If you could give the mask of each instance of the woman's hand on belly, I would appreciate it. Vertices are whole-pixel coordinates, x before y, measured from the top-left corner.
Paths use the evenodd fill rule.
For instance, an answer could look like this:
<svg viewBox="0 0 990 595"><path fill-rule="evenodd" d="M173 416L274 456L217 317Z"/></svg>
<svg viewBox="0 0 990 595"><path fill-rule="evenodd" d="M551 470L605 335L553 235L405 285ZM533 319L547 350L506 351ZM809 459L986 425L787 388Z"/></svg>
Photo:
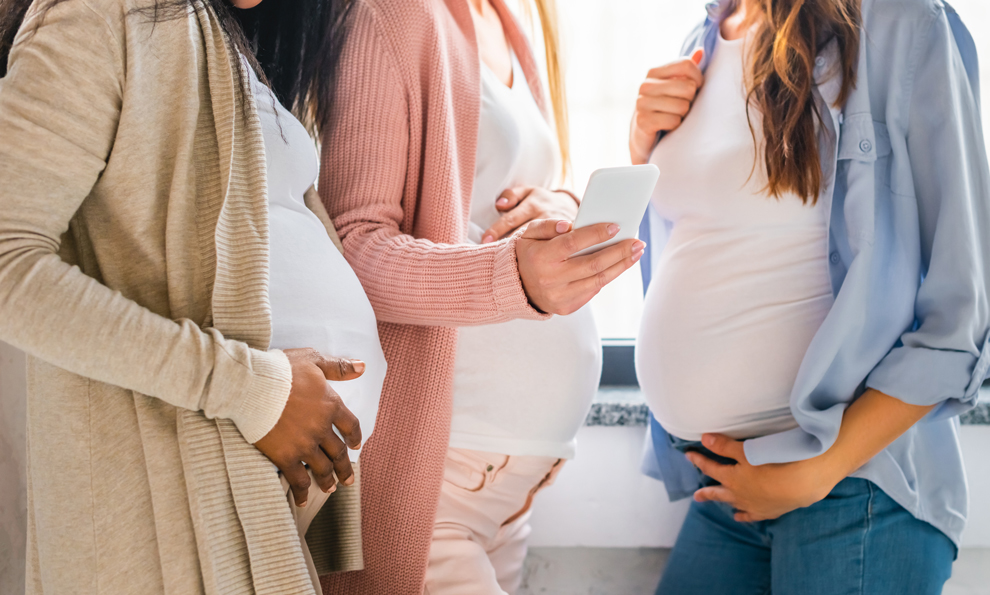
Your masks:
<svg viewBox="0 0 990 595"><path fill-rule="evenodd" d="M737 465L722 465L697 452L687 452L688 459L706 475L722 484L703 488L694 493L694 499L699 502L713 501L724 502L736 509L735 520L739 522L755 522L774 519L794 510L809 506L825 498L845 475L834 466L828 465L824 458L820 457L789 463L753 466L747 461L742 442L717 434L706 434L703 438L703 445L714 453L737 461Z"/></svg>
<svg viewBox="0 0 990 595"><path fill-rule="evenodd" d="M327 380L341 381L354 380L363 374L365 367L363 362L339 358L326 358L314 349L289 349L284 351L292 367L292 386L288 400L278 422L255 446L276 465L288 481L297 505L301 507L306 503L311 482L304 464L308 465L323 492L331 492L337 484L334 474L347 486L353 483L353 471L347 452L347 448L358 449L362 439L359 421L344 404L340 397L328 384ZM346 445L333 431L335 426L346 441Z"/></svg>
<svg viewBox="0 0 990 595"><path fill-rule="evenodd" d="M753 522L777 518L798 508L806 507L825 498L837 484L864 465L927 415L935 406L913 405L873 389L868 389L845 410L837 438L826 452L816 457L791 463L754 466L748 463L742 443L721 435L707 434L703 436L703 445L716 454L736 460L738 465L720 465L697 453L689 453L688 458L705 474L723 485L700 489L694 494L697 501L722 501L737 509L736 521Z"/></svg>
<svg viewBox="0 0 990 595"><path fill-rule="evenodd" d="M561 191L552 191L544 188L518 187L504 190L496 201L495 208L504 215L483 234L482 243L489 243L503 238L531 221L538 219L556 219L573 221L578 211L578 201L571 194Z"/></svg>
<svg viewBox="0 0 990 595"><path fill-rule="evenodd" d="M626 240L590 254L574 257L576 253L609 240L619 232L619 225L602 223L571 231L571 222L561 220L537 220L530 225L515 244L519 275L526 295L533 306L546 313L568 315L578 310L594 297L602 288L638 262L642 255L646 244L638 239Z"/></svg>

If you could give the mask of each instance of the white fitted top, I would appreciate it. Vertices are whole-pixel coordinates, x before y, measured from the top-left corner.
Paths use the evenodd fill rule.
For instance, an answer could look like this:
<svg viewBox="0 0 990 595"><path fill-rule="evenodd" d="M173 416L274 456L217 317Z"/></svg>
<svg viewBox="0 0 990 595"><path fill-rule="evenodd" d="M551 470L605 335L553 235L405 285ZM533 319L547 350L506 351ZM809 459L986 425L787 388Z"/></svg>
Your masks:
<svg viewBox="0 0 990 595"><path fill-rule="evenodd" d="M331 239L324 224L305 204L304 195L317 179L318 160L314 143L299 121L275 100L269 89L259 82L252 70L251 79L263 131L267 164L270 234L270 279L269 296L272 314L272 332L271 349L312 348L325 355L363 360L366 364L365 373L357 380L329 383L359 420L364 443L373 431L386 370L386 364L378 336L375 314L358 279ZM358 451L349 451L352 460L357 460Z"/></svg>
<svg viewBox="0 0 990 595"><path fill-rule="evenodd" d="M719 39L700 92L682 125L659 142L650 159L662 171L652 202L661 215L675 223L669 240L661 255L646 297L636 356L638 378L651 410L670 435L696 441L704 432L721 432L738 439L778 433L797 426L790 409L790 392L807 348L832 305L833 297L828 274L826 216L821 206L804 205L798 197L788 194L778 200L767 196L765 168L754 168L756 152L747 121L743 69L744 42ZM754 130L761 131L760 113L751 109Z"/></svg>
<svg viewBox="0 0 990 595"><path fill-rule="evenodd" d="M584 421L600 377L601 351L599 335L590 309L586 307L566 317L556 316L547 321L515 320L501 324L460 328L455 361L453 412L450 446L517 456L524 455L570 458L574 455L576 433ZM559 163L552 131L534 100L518 61L513 57L513 87L507 87L483 64L479 139L468 242L479 243L483 232L500 217L494 203L505 189L518 186L546 186L551 183Z"/></svg>

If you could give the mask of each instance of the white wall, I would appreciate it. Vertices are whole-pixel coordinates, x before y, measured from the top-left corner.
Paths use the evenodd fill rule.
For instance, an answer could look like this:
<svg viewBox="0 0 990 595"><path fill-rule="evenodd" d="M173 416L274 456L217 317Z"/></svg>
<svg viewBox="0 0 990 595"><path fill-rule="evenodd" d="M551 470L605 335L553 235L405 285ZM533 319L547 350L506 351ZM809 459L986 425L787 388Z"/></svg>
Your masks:
<svg viewBox="0 0 990 595"><path fill-rule="evenodd" d="M558 477L556 484L540 494L534 504L532 546L642 547L672 547L689 502L669 503L661 483L639 473L639 463L645 432L644 427L585 427L579 433L578 457L567 464ZM963 538L963 547L990 547L990 444L990 426L963 426L962 441L971 492L970 521Z"/></svg>
<svg viewBox="0 0 990 595"><path fill-rule="evenodd" d="M24 481L26 438L25 432L26 398L25 358L22 353L0 341L0 593L7 594L22 593L24 589L24 554L26 527L26 495Z"/></svg>

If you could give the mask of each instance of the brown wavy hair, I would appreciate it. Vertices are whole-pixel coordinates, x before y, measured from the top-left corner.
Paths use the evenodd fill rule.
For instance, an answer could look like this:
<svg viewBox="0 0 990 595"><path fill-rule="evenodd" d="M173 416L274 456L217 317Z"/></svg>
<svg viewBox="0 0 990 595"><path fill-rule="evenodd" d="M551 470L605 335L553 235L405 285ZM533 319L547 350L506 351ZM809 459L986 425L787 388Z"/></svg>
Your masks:
<svg viewBox="0 0 990 595"><path fill-rule="evenodd" d="M820 51L833 40L837 43L840 58L838 68L843 83L835 105L843 105L856 85L860 37L861 11L860 0L755 0L760 12L747 18L755 27L752 44L749 49L747 90L749 103L762 114L762 134L765 142L764 163L768 179L767 193L777 198L788 192L796 194L806 203L815 203L822 187L823 177L816 125L822 122L823 114L818 113L812 93L815 82L815 61ZM756 133L750 120L755 142Z"/></svg>

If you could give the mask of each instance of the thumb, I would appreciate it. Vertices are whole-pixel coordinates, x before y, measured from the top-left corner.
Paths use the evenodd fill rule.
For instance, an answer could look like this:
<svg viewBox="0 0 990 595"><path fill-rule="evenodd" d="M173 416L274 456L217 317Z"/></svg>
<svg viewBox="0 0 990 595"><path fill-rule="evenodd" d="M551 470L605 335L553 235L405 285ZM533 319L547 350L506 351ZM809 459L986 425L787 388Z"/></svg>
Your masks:
<svg viewBox="0 0 990 595"><path fill-rule="evenodd" d="M695 49L691 56L691 61L696 65L700 66L701 63L704 57L704 49L700 47Z"/></svg>
<svg viewBox="0 0 990 595"><path fill-rule="evenodd" d="M747 462L742 442L734 440L726 436L719 434L704 434L702 441L703 445L715 454L735 460L738 464Z"/></svg>
<svg viewBox="0 0 990 595"><path fill-rule="evenodd" d="M363 361L343 358L331 357L320 357L315 363L322 371L327 380L338 381L342 381L353 380L359 377L364 373L366 366Z"/></svg>
<svg viewBox="0 0 990 595"><path fill-rule="evenodd" d="M526 239L535 240L550 240L562 234L569 232L572 226L571 222L564 220L545 219L532 221L527 227L522 237Z"/></svg>

